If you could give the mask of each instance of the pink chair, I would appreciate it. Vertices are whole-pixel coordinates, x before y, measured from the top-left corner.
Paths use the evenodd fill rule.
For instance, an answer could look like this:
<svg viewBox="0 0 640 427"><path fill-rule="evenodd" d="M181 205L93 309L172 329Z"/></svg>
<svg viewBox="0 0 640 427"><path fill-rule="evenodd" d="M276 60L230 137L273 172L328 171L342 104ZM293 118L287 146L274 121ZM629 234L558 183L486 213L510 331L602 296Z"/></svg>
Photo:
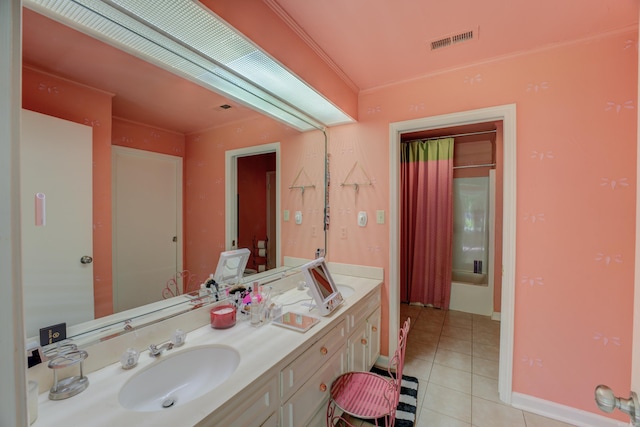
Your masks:
<svg viewBox="0 0 640 427"><path fill-rule="evenodd" d="M386 427L394 427L396 414L401 389L402 375L407 338L410 327L410 318L407 319L399 332L398 345L394 355L389 364L389 378L370 372L348 372L337 377L331 385L330 394L327 410L327 426L335 426L341 421L349 426L353 426L345 416L345 414L354 417L364 419L375 419L375 425L378 426L378 419L384 417Z"/></svg>

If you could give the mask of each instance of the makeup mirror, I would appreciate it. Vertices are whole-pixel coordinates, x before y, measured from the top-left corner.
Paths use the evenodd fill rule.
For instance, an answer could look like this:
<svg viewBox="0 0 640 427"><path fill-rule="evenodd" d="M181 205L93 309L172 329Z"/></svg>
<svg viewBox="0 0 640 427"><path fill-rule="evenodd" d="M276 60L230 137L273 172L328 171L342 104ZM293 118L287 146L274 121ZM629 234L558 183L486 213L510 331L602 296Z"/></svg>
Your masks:
<svg viewBox="0 0 640 427"><path fill-rule="evenodd" d="M330 314L344 302L343 298L332 277L323 256L302 266L301 269L305 278L305 281L312 295L319 312L322 316L326 316Z"/></svg>

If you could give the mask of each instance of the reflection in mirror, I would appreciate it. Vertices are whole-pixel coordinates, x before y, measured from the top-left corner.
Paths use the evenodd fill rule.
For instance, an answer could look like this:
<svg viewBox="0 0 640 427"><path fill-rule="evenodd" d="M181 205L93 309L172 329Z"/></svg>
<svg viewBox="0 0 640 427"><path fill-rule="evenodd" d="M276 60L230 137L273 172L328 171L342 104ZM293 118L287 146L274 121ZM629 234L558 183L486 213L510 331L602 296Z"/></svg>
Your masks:
<svg viewBox="0 0 640 427"><path fill-rule="evenodd" d="M271 261L253 261L248 267L259 271L261 265L273 265L277 273L281 273L284 256L290 255L292 259L312 257L318 247L324 248L324 197L323 188L324 148L317 132L302 134L292 128L258 114L238 103L224 98L202 87L30 10L25 8L23 31L23 108L87 126L91 129L92 160L90 233L93 241L81 253L70 256L69 263L77 270L82 254L93 257L92 309L89 317L97 319L87 325L76 326L69 321L69 336L94 328L104 328L111 323L164 310L182 310L189 298L179 296L162 300L162 293L170 280L176 281L176 295L195 290L213 272L220 253L230 248L224 238L225 197L224 153L228 150L279 141L283 163L281 187L285 189L278 205L283 210L304 212L304 224L294 226L291 222L281 224L288 237L282 242L277 233L274 239L255 234L255 249L260 257L261 241L274 241L282 246L282 257ZM183 239L172 242L183 265L159 283L155 283L158 301L143 307L130 308L115 316L113 264L119 254L114 253L114 206L112 190L111 152L113 145L180 158L183 163ZM303 194L286 189L294 180L300 166L305 168L317 185L314 193ZM42 283L52 284L56 271L41 271ZM28 335L33 337L42 323L29 326ZM193 280L183 280L183 268L191 273ZM35 308L44 302L36 292ZM168 234L170 240L179 235L175 230ZM29 284L24 282L26 300L32 298L26 293ZM46 299L46 304L56 306L56 301ZM253 241L242 244L253 250ZM67 307L61 310L68 313L77 309ZM23 195L29 204L33 196ZM66 298L64 304L71 304L73 298ZM52 228L56 225L49 221L45 227ZM276 252L267 247L266 255ZM77 227L65 233L76 233ZM267 270L260 277L270 276Z"/></svg>

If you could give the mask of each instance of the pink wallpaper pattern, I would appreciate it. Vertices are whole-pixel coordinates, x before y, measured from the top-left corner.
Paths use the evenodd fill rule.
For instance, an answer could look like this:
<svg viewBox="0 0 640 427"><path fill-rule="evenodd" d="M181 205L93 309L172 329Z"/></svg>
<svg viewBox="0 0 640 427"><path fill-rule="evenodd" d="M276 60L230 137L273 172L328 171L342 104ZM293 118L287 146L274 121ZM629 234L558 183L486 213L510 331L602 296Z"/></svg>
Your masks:
<svg viewBox="0 0 640 427"><path fill-rule="evenodd" d="M377 180L375 186L359 190L333 189L331 204L336 215L330 234L329 252L331 260L384 267L388 273L388 227L374 224L363 229L356 226L355 215L358 210L388 209L388 181L389 123L404 120L511 103L517 104L517 192L514 391L600 414L592 400L595 385L605 383L617 390L630 389L632 312L634 266L637 87L637 33L628 32L501 59L364 92L360 97L360 123L331 129L332 176L338 182L356 159ZM383 319L389 315L383 307Z"/></svg>

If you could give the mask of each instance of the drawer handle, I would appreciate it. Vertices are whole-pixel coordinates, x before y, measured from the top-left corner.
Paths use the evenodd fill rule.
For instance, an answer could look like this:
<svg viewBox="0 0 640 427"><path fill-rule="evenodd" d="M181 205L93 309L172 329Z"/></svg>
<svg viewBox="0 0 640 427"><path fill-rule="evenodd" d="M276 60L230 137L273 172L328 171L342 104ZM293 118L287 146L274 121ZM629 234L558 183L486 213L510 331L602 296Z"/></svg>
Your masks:
<svg viewBox="0 0 640 427"><path fill-rule="evenodd" d="M322 393L326 392L327 388L326 384L322 383L321 383L319 388Z"/></svg>
<svg viewBox="0 0 640 427"><path fill-rule="evenodd" d="M328 349L327 348L323 346L320 351L322 355L326 355L328 353Z"/></svg>
<svg viewBox="0 0 640 427"><path fill-rule="evenodd" d="M367 345L367 340L364 338L361 339L361 344L366 345Z"/></svg>
<svg viewBox="0 0 640 427"><path fill-rule="evenodd" d="M373 332L377 332L378 328L375 326L373 326L372 329Z"/></svg>

